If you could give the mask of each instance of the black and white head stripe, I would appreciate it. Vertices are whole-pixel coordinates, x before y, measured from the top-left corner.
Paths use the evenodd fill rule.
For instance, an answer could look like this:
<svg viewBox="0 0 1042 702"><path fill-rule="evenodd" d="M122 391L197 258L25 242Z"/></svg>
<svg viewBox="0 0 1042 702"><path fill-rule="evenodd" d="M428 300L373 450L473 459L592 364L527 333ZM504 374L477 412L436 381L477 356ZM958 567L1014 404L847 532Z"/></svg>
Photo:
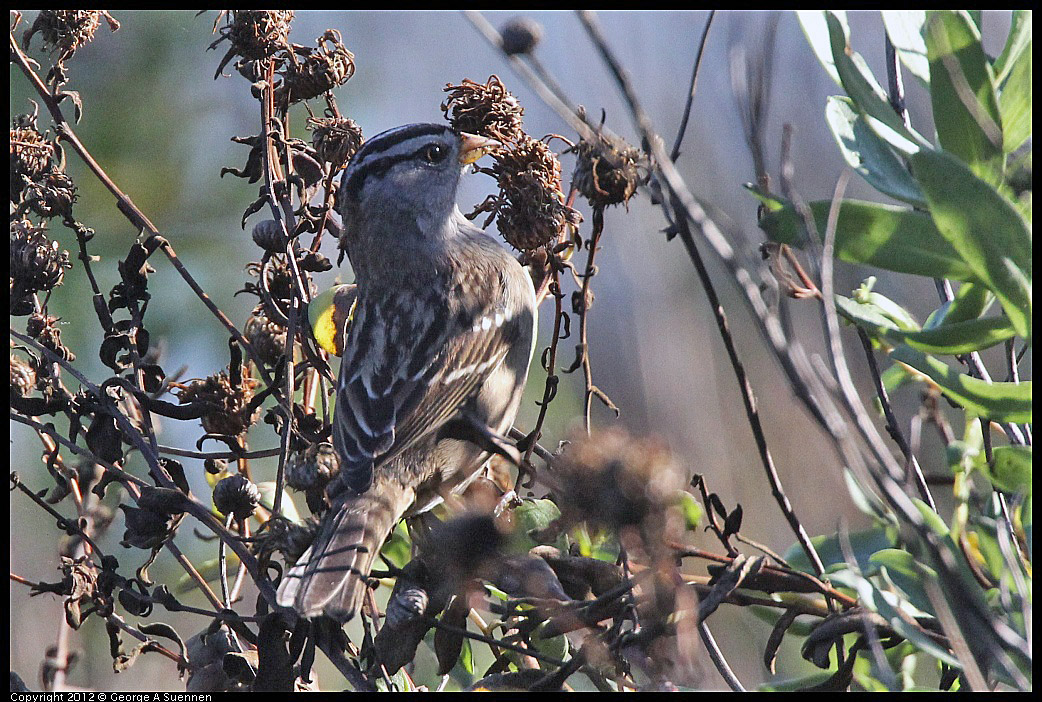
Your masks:
<svg viewBox="0 0 1042 702"><path fill-rule="evenodd" d="M432 136L442 136L446 143L458 137L452 129L444 125L419 123L402 126L381 133L366 141L352 158L342 178L341 185L341 196L353 197L360 193L365 180L370 176L385 173L396 164L419 157L430 144Z"/></svg>

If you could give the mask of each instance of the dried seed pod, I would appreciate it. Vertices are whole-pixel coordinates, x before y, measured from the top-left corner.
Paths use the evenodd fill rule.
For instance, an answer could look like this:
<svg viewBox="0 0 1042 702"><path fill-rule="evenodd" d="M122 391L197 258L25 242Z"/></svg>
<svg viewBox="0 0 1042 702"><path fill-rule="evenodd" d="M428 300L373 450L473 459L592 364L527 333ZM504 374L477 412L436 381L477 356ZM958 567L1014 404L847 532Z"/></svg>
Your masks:
<svg viewBox="0 0 1042 702"><path fill-rule="evenodd" d="M525 135L515 148L498 151L494 154L495 162L493 169L501 190L497 219L499 231L505 240L517 249L529 251L552 244L558 240L566 226L578 224L581 219L577 212L564 204L564 195L560 188L561 176L560 162L546 144Z"/></svg>
<svg viewBox="0 0 1042 702"><path fill-rule="evenodd" d="M312 130L312 145L319 160L330 164L335 172L344 167L363 142L362 130L353 120L345 118L328 117L330 118L308 118L308 128Z"/></svg>
<svg viewBox="0 0 1042 702"><path fill-rule="evenodd" d="M650 173L646 159L640 150L631 146L620 138L597 133L591 142L583 138L575 148L577 159L572 178L573 186L594 206L605 206L626 203L633 195L639 186L647 182Z"/></svg>
<svg viewBox="0 0 1042 702"><path fill-rule="evenodd" d="M68 252L60 249L59 243L50 239L47 235L45 227L36 225L28 220L11 220L10 227L10 277L12 298L40 291L50 290L62 283L65 270L71 268Z"/></svg>
<svg viewBox="0 0 1042 702"><path fill-rule="evenodd" d="M283 326L271 320L266 313L264 304L262 303L256 306L243 328L244 335L262 361L269 366L275 366L285 353L288 330Z"/></svg>
<svg viewBox="0 0 1042 702"><path fill-rule="evenodd" d="M249 376L248 365L242 365L239 378L230 379L228 371L222 371L203 379L194 380L179 392L178 399L181 404L186 404L198 402L208 405L210 409L201 418L201 424L207 433L236 437L243 435L256 420L260 412L259 407L250 411L250 404L258 381Z"/></svg>
<svg viewBox="0 0 1042 702"><path fill-rule="evenodd" d="M686 486L682 473L663 444L656 440L633 437L618 429L599 431L590 437L583 436L569 444L555 463L555 475L559 476L561 488L559 496L563 515L570 520L580 521L584 520L613 528L644 524L649 518L658 519L677 501L677 493Z"/></svg>
<svg viewBox="0 0 1042 702"><path fill-rule="evenodd" d="M10 395L12 398L28 396L35 388L37 379L36 370L27 362L14 354L10 354Z"/></svg>
<svg viewBox="0 0 1042 702"><path fill-rule="evenodd" d="M76 185L68 175L55 169L46 173L37 181L26 184L22 198L26 206L41 217L50 218L59 216L66 220L72 220L72 207L78 198Z"/></svg>
<svg viewBox="0 0 1042 702"><path fill-rule="evenodd" d="M27 48L31 39L37 32L41 34L45 47L59 54L58 62L62 62L73 55L75 51L92 40L102 18L106 20L111 30L116 31L121 25L106 10L41 10L33 24L24 34L22 44Z"/></svg>
<svg viewBox="0 0 1042 702"><path fill-rule="evenodd" d="M225 10L218 16L217 23L223 18L227 23L219 29L221 36L210 45L211 49L227 39L231 45L218 67L217 76L232 57L239 56L246 61L260 61L271 58L287 47L291 21L294 15L293 10Z"/></svg>
<svg viewBox="0 0 1042 702"><path fill-rule="evenodd" d="M10 201L20 202L22 192L26 184L40 180L51 168L52 160L55 156L55 148L51 141L38 131L36 120L37 113L18 115L12 122L10 133Z"/></svg>
<svg viewBox="0 0 1042 702"><path fill-rule="evenodd" d="M510 20L501 30L502 48L506 54L511 55L531 53L543 37L543 28L539 23L529 17L518 17Z"/></svg>
<svg viewBox="0 0 1042 702"><path fill-rule="evenodd" d="M253 514L260 502L260 493L256 485L242 474L234 474L218 482L214 489L213 496L213 502L216 509L224 515L233 514L237 520L244 520Z"/></svg>
<svg viewBox="0 0 1042 702"><path fill-rule="evenodd" d="M274 253L283 252L286 250L286 238L281 224L273 219L266 219L255 224L251 232L251 237L254 243L262 249L266 251Z"/></svg>
<svg viewBox="0 0 1042 702"><path fill-rule="evenodd" d="M138 507L120 503L119 508L124 511L126 528L120 544L124 546L145 549L157 549L174 535L184 516L183 509L185 495L178 490L159 488L144 488L138 500Z"/></svg>
<svg viewBox="0 0 1042 702"><path fill-rule="evenodd" d="M339 459L331 443L324 442L311 445L303 451L291 453L286 462L285 477L287 486L302 491L315 489L322 490L339 472Z"/></svg>
<svg viewBox="0 0 1042 702"><path fill-rule="evenodd" d="M492 75L484 85L465 78L460 85L448 84L444 90L450 95L440 107L454 129L499 140L505 143L516 143L526 137L522 129L523 108L514 96L507 90L498 76Z"/></svg>
<svg viewBox="0 0 1042 702"><path fill-rule="evenodd" d="M97 609L100 614L111 608L111 597L99 590L99 569L87 556L76 558L62 556L59 568L63 574L63 579L57 583L40 583L31 587L30 596L35 596L44 593L52 593L66 597L64 604L67 623L74 629L79 629L82 622L81 605L95 605L91 610Z"/></svg>
<svg viewBox="0 0 1042 702"><path fill-rule="evenodd" d="M269 520L265 525L265 529L257 534L254 540L258 557L262 559L268 559L275 553L282 553L287 563L291 565L297 562L313 541L317 532L319 521L313 518L307 520L302 524L296 524L283 518Z"/></svg>
<svg viewBox="0 0 1042 702"><path fill-rule="evenodd" d="M327 30L317 41L317 48L293 45L293 52L299 59L287 61L283 72L284 82L276 94L276 100L294 103L315 98L345 83L353 76L355 69L354 56L341 42L341 35L335 30Z"/></svg>
<svg viewBox="0 0 1042 702"><path fill-rule="evenodd" d="M69 349L62 344L60 331L58 327L59 318L52 316L36 313L32 313L26 323L26 333L64 360L74 361L76 357Z"/></svg>

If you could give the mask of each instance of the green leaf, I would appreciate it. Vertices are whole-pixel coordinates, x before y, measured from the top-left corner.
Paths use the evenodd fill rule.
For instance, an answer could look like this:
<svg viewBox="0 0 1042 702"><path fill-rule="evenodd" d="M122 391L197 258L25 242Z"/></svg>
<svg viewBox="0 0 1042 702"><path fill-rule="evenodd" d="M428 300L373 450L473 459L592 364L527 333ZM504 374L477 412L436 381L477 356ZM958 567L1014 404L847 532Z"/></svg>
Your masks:
<svg viewBox="0 0 1042 702"><path fill-rule="evenodd" d="M876 284L876 276L871 276L854 290L852 299L856 302L871 306L900 330L916 332L922 328L910 313L898 304L880 293L873 291L872 287Z"/></svg>
<svg viewBox="0 0 1042 702"><path fill-rule="evenodd" d="M826 11L825 15L829 33L833 59L835 67L844 88L859 110L883 124L895 135L902 140L902 144L896 144L889 133L880 135L903 151L928 145L926 140L909 128L889 103L887 95L878 83L861 55L851 49L849 42L847 29L832 12Z"/></svg>
<svg viewBox="0 0 1042 702"><path fill-rule="evenodd" d="M1031 462L1032 450L1030 446L1000 446L993 449L993 463L989 466L985 461L981 466L982 471L987 475L992 484L1002 490L1012 493L1022 493L1030 495L1032 490L1032 466Z"/></svg>
<svg viewBox="0 0 1042 702"><path fill-rule="evenodd" d="M1031 233L1028 225L1011 203L957 159L946 153L925 150L910 157L914 173L930 205L930 212L937 229L979 280L983 282L995 293L1019 335L1030 338L1031 294Z"/></svg>
<svg viewBox="0 0 1042 702"><path fill-rule="evenodd" d="M933 115L940 145L947 151L958 156L981 178L996 185L1001 182L1004 165L1001 122L994 74L982 47L979 32L968 15L962 11L933 11L927 20L925 36L930 62Z"/></svg>
<svg viewBox="0 0 1042 702"><path fill-rule="evenodd" d="M685 491L680 491L679 503L684 515L687 530L697 530L703 514L703 508L696 500L693 495Z"/></svg>
<svg viewBox="0 0 1042 702"><path fill-rule="evenodd" d="M902 161L897 158L887 143L874 132L859 113L849 98L838 96L828 97L826 118L847 163L877 190L896 199L925 208L925 201L921 192Z"/></svg>
<svg viewBox="0 0 1042 702"><path fill-rule="evenodd" d="M887 34L895 48L899 58L912 74L922 81L924 85L929 86L930 82L929 64L926 45L922 35L926 17L926 10L883 10L881 13Z"/></svg>
<svg viewBox="0 0 1042 702"><path fill-rule="evenodd" d="M1014 153L1032 134L1032 61L1031 44L1029 41L1027 49L1013 65L1000 95L1000 106L1002 118L1003 138L1003 149L1005 153Z"/></svg>
<svg viewBox="0 0 1042 702"><path fill-rule="evenodd" d="M527 543L522 547L525 551L539 544L530 537L530 532L544 530L555 520L560 517L560 510L552 500L546 499L526 499L512 511L518 527L517 533Z"/></svg>
<svg viewBox="0 0 1042 702"><path fill-rule="evenodd" d="M882 591L869 580L862 577L857 579L856 584L860 602L867 608L874 611L887 620L893 630L921 650L954 667L961 668L960 662L945 648L935 642L925 634L919 626L909 621L909 613L900 605L904 604L892 593Z"/></svg>
<svg viewBox="0 0 1042 702"><path fill-rule="evenodd" d="M994 301L994 295L983 285L971 283L963 283L958 290L942 318L937 322L949 324L973 320L978 318L985 313Z"/></svg>
<svg viewBox="0 0 1042 702"><path fill-rule="evenodd" d="M868 569L870 556L879 550L894 547L894 538L890 531L883 527L875 527L865 530L848 533L849 542L859 568ZM825 567L846 562L840 542L837 534L812 537L811 541ZM800 544L796 542L782 556L793 568L806 572L814 572Z"/></svg>
<svg viewBox="0 0 1042 702"><path fill-rule="evenodd" d="M1005 317L994 317L942 325L925 331L907 331L900 328L890 319L883 315L875 305L861 303L836 294L837 311L844 317L863 328L873 336L894 345L905 344L915 349L932 353L958 355L994 346L1014 336L1014 331Z"/></svg>
<svg viewBox="0 0 1042 702"><path fill-rule="evenodd" d="M833 59L829 28L823 11L817 10L797 10L796 14L799 22L814 53L828 74L837 84L843 86ZM841 26L845 35L849 34L845 11L833 11L837 21Z"/></svg>
<svg viewBox="0 0 1042 702"><path fill-rule="evenodd" d="M1033 500L1032 496L1029 492L1018 511L1021 525L1025 533L1027 546L1027 554L1033 554L1033 513L1032 515Z"/></svg>
<svg viewBox="0 0 1042 702"><path fill-rule="evenodd" d="M867 264L891 271L958 280L975 280L974 274L951 245L940 233L929 215L904 208L845 199L840 206L836 232L835 257L847 262ZM789 205L780 210L766 213L760 221L760 226L772 241L794 245L803 240L802 221L793 206ZM824 235L831 201L820 201L809 204L819 236Z"/></svg>
<svg viewBox="0 0 1042 702"><path fill-rule="evenodd" d="M996 382L990 383L969 376L956 370L939 360L907 346L898 346L890 353L893 359L909 366L932 380L945 396L979 416L990 418L995 421L1020 423L1031 422L1032 411L1031 407L1032 385L1031 381L1016 383Z"/></svg>
<svg viewBox="0 0 1042 702"><path fill-rule="evenodd" d="M1017 62L1025 52L1030 54L1030 47L1032 39L1032 10L1014 10L1012 15L1011 28L1004 48L992 67L996 75L996 81L1000 86L1004 82L1012 69L1013 64Z"/></svg>
<svg viewBox="0 0 1042 702"><path fill-rule="evenodd" d="M901 589L911 604L922 612L933 613L933 608L922 586L922 577L937 577L933 570L917 562L913 555L902 549L884 549L871 556L870 561L873 565L887 568L886 577L893 581L895 585Z"/></svg>
<svg viewBox="0 0 1042 702"><path fill-rule="evenodd" d="M472 649L469 638L464 637L462 644L459 663L466 672L473 674L474 670L473 650Z"/></svg>
<svg viewBox="0 0 1042 702"><path fill-rule="evenodd" d="M939 536L948 536L950 532L949 527L939 515L931 507L921 500L917 498L911 498L916 507L918 508L924 519L924 523Z"/></svg>

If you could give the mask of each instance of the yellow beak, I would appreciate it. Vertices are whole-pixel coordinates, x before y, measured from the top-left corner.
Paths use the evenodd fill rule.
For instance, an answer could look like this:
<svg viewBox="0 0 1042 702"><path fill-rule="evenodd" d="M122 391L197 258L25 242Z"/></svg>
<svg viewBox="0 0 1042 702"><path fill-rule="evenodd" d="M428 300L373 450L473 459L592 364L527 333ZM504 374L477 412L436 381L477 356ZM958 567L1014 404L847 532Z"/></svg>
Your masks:
<svg viewBox="0 0 1042 702"><path fill-rule="evenodd" d="M461 146L459 159L460 163L465 165L474 163L483 156L494 150L503 147L502 143L493 139L467 133L461 133Z"/></svg>

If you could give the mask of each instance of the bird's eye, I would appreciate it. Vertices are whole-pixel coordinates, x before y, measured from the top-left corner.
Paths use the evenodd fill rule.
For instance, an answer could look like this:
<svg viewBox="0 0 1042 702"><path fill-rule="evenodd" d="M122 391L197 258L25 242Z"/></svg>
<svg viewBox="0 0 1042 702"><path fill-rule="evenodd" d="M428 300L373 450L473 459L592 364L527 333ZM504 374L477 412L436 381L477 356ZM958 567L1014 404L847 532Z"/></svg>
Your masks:
<svg viewBox="0 0 1042 702"><path fill-rule="evenodd" d="M431 144L423 149L422 156L426 162L433 165L441 162L447 157L447 149L443 146L439 144Z"/></svg>

